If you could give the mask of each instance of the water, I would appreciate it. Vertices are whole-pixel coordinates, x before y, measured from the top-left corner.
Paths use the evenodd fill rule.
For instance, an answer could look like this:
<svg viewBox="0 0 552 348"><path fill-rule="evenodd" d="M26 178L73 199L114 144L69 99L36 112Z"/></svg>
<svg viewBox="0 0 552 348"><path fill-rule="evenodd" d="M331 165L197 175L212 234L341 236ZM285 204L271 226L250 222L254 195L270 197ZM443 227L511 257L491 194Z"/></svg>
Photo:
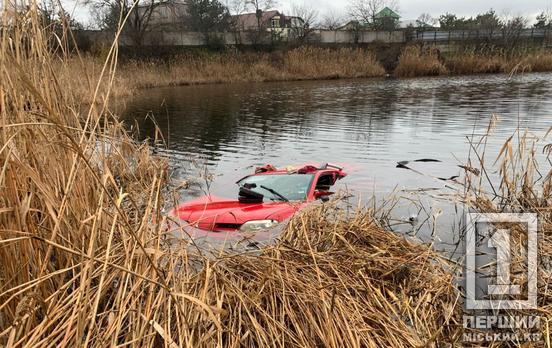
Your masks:
<svg viewBox="0 0 552 348"><path fill-rule="evenodd" d="M169 156L176 181L197 176L197 170L207 169L216 176L210 185L198 185L185 192L183 199L201 195L206 191L225 197L237 197L235 182L252 171L254 167L269 163L279 166L295 165L309 162L324 163L328 162L343 165L351 175L342 183L358 197L385 196L397 190L444 189L445 183L433 177L447 178L463 173L457 165L465 162L469 152L468 138L484 135L491 115L496 114L500 122L488 144L488 152L497 154L502 144L518 127L527 128L542 137L552 124L552 74L531 74L510 78L504 75L407 79L320 81L175 87L144 90L126 103L124 114L129 124L138 124L142 138L155 137L154 124L146 115L151 112L169 147L158 151ZM438 159L442 163L418 163L413 166L425 175L396 167L398 161L422 159ZM454 210L445 203L433 201L428 204L429 214L454 215ZM399 211L403 218L419 212L417 206L408 206ZM449 216L442 219L445 231L450 229L455 220ZM190 165L190 158L195 160L195 165ZM433 231L425 230L427 236Z"/></svg>

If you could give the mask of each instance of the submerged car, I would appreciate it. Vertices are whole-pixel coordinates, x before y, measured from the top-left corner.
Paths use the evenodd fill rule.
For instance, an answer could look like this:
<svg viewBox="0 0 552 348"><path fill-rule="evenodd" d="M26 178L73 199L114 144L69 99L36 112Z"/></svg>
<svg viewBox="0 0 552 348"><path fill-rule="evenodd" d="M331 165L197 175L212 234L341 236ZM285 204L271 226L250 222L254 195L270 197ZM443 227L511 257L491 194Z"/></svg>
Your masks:
<svg viewBox="0 0 552 348"><path fill-rule="evenodd" d="M273 228L289 219L297 212L316 200L327 201L333 193L329 190L339 180L347 175L342 168L328 164L322 166L310 165L293 168L278 169L271 165L257 168L254 173L238 181L238 199L230 199L218 197L209 195L183 204L175 209L170 215L187 225L200 230L214 232L255 232Z"/></svg>

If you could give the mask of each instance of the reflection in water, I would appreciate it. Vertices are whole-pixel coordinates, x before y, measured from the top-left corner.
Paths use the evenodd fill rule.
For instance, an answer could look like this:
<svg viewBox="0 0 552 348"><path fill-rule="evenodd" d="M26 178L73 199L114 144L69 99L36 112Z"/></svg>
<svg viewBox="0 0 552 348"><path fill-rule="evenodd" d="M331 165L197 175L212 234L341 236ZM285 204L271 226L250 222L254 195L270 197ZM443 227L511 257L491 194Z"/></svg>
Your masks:
<svg viewBox="0 0 552 348"><path fill-rule="evenodd" d="M552 119L552 74L530 74L510 79L504 75L428 79L327 81L176 87L145 90L128 103L124 113L127 120L138 120L142 137L154 137L153 123L144 116L151 111L168 144L168 149L161 150L170 156L177 178L193 175L186 166L190 157L203 159L212 172L218 174L210 190L215 194L232 197L238 193L234 182L251 172L252 166L270 163L280 166L310 162L332 162L345 165L351 174L344 183L358 195L369 197L374 193L384 195L396 189L443 188L443 182L395 167L398 161L432 158L444 161L439 164L429 164L420 169L438 177L451 177L462 172L456 165L465 160L468 153L467 137L482 135L492 114L496 114L500 120L498 129L488 145L490 153L498 152L499 147L518 125L541 135L550 127ZM193 190L187 194L198 196L202 192Z"/></svg>

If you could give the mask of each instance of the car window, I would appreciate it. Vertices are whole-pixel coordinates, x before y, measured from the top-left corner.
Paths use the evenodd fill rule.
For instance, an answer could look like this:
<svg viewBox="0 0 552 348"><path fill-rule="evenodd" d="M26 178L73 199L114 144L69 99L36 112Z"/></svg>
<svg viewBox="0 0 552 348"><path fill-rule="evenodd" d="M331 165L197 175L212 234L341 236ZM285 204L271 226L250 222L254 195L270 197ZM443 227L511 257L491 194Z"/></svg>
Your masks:
<svg viewBox="0 0 552 348"><path fill-rule="evenodd" d="M298 201L305 200L307 197L308 191L312 182L314 175L310 174L275 174L273 175L257 175L248 177L240 181L238 184L243 187L245 184L256 185L252 190L263 195L268 199L281 200L278 196L260 187L263 186L272 189L291 201Z"/></svg>
<svg viewBox="0 0 552 348"><path fill-rule="evenodd" d="M316 186L316 190L320 190L325 191L330 190L330 189L335 183L334 178L335 178L333 174L325 174L321 176L320 176L317 182Z"/></svg>

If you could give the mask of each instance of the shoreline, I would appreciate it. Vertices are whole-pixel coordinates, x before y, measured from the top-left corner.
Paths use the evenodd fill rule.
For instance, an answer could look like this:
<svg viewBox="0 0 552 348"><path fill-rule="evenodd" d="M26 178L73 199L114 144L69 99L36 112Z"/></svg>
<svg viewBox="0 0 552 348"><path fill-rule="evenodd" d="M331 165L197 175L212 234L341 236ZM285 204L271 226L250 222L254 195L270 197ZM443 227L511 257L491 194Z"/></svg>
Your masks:
<svg viewBox="0 0 552 348"><path fill-rule="evenodd" d="M376 59L376 54L372 51L342 49L334 51L315 48L301 48L291 51L286 55L276 54L276 59L270 54L244 54L230 55L218 53L211 57L205 58L188 56L176 57L168 62L155 60L138 60L121 63L118 69L118 78L133 89L147 89L163 87L218 85L241 83L259 83L348 80L367 79L442 77L530 73L535 72L552 72L552 51L536 51L509 57L499 53L479 54L472 51L442 56L434 49L423 50L414 46L405 48L396 62L396 67L391 71L383 68L383 63ZM113 94L120 95L116 88ZM223 61L227 56L231 61ZM466 63L472 64L467 68Z"/></svg>
<svg viewBox="0 0 552 348"><path fill-rule="evenodd" d="M426 75L407 77L399 77L388 74L387 76L377 77L338 77L316 78L301 78L282 80L241 81L231 82L220 81L214 82L191 82L171 83L163 85L145 85L136 87L137 91L143 91L160 88L181 87L208 86L228 86L255 83L256 84L265 84L293 82L342 81L369 81L392 80L409 80L427 78L468 77L501 76L499 75L510 76L521 76L528 74L552 73L552 70L545 70L547 71L528 72L524 72L513 74L505 72L472 73L440 75Z"/></svg>
<svg viewBox="0 0 552 348"><path fill-rule="evenodd" d="M135 91L166 87L234 84L239 83L260 83L370 79L462 76L496 74L510 74L552 71L552 51L542 50L521 52L507 55L501 51L482 52L470 50L453 54L442 55L437 49L408 46L401 51L395 62L386 61L373 50L344 48L335 50L305 46L285 52L261 53L250 53L228 52L177 55L166 59L119 59L112 84L109 88L109 97L123 97L132 95ZM75 100L90 104L95 86L88 83L86 79L76 79L75 76L97 76L103 65L102 59L91 55L84 55L82 61L75 58L69 58L67 63L57 68L60 81L74 90ZM101 88L101 95L107 96L107 89Z"/></svg>

